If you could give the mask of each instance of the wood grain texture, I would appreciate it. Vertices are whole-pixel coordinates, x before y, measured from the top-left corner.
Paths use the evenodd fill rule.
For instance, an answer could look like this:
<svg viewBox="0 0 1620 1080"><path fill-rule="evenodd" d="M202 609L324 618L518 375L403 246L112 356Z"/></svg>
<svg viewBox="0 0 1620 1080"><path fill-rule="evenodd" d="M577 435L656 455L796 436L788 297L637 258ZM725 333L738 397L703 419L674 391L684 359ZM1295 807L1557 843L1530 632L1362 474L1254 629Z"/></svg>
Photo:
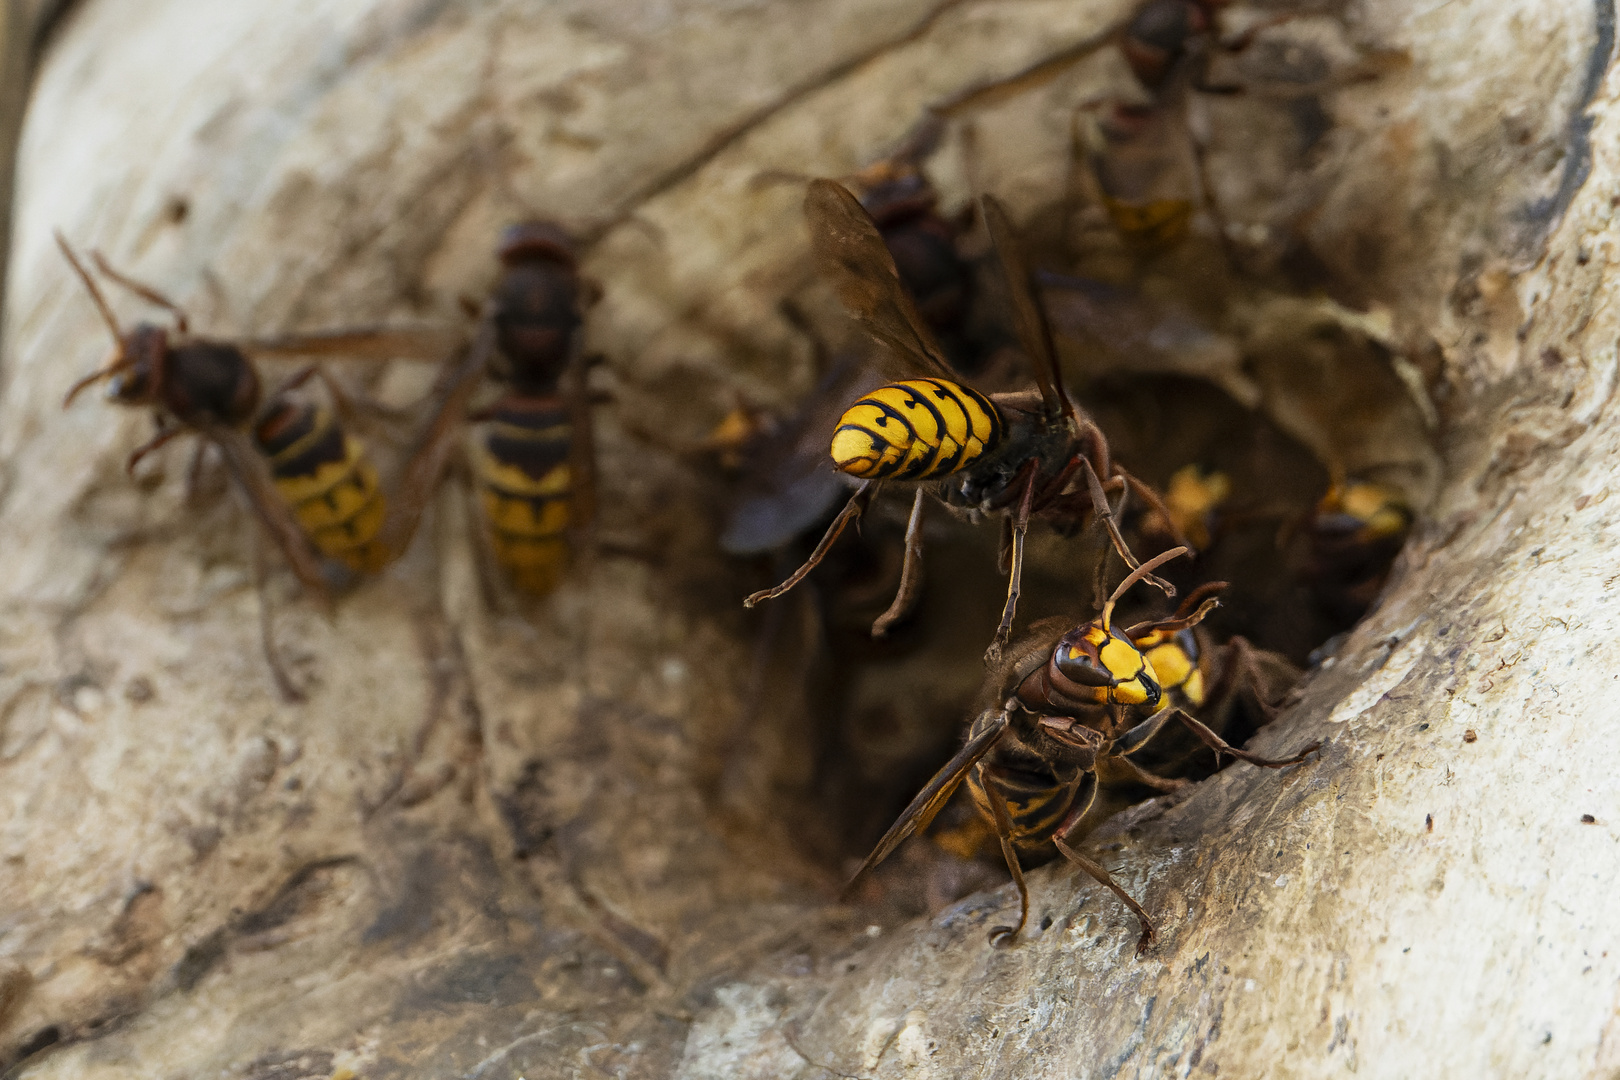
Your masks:
<svg viewBox="0 0 1620 1080"><path fill-rule="evenodd" d="M1614 903L1620 750L1613 718L1615 473L1612 197L1620 175L1611 115L1612 4L1372 1L1292 29L1384 63L1330 95L1332 132L1307 158L1259 100L1208 101L1210 184L1244 237L1295 228L1395 348L1436 356L1441 455L1420 465L1434 499L1384 601L1253 749L1268 754L1323 738L1321 760L1277 775L1238 764L1176 803L1132 810L1086 844L1161 921L1162 942L1136 960L1134 927L1103 889L1059 866L1032 873L1032 933L1017 949L990 950L984 934L1016 901L1007 887L900 926L833 903L839 873L799 852L768 798L810 753L790 705L756 738L739 799L717 797L746 687L754 628L739 608L750 579L716 552L718 481L688 452L741 395L787 406L814 383L807 344L776 304L791 292L832 328L830 292L812 283L796 175L844 175L897 145L928 104L958 100L952 136L930 168L950 205L991 189L1020 221L1041 220L1072 191L1072 117L1124 77L1105 46L1130 5L1099 0L465 3L430 0L83 0L61 21L44 55L20 143L0 404L0 1063L48 1045L20 1069L28 1077L633 1077L1620 1076L1620 907ZM184 504L185 452L170 447L140 484L122 471L148 422L98 401L59 402L108 344L50 240L53 227L174 295L210 333L270 334L393 320L459 323L458 298L489 288L499 227L541 213L587 238L583 270L605 286L586 331L617 404L602 414L602 530L628 542L522 618L485 605L465 501L446 495L408 558L324 612L275 579L276 629L311 697L296 707L276 699L259 655L248 524L229 498ZM1304 398L1257 345L1260 392L1285 419ZM974 91L1070 53L1075 58L1007 96ZM1263 341L1271 324L1254 308L1245 341ZM1354 455L1405 444L1397 430Z"/></svg>

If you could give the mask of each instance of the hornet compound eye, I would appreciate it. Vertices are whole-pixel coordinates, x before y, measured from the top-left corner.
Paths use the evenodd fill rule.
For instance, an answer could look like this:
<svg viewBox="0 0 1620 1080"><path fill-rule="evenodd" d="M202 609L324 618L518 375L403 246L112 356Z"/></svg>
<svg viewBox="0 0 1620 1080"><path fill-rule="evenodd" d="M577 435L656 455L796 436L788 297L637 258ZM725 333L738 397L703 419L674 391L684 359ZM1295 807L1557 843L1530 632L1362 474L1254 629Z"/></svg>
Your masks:
<svg viewBox="0 0 1620 1080"><path fill-rule="evenodd" d="M1116 678L1089 656L1071 646L1062 649L1056 659L1056 664L1060 672L1075 683L1082 685L1103 688L1116 686L1117 682Z"/></svg>

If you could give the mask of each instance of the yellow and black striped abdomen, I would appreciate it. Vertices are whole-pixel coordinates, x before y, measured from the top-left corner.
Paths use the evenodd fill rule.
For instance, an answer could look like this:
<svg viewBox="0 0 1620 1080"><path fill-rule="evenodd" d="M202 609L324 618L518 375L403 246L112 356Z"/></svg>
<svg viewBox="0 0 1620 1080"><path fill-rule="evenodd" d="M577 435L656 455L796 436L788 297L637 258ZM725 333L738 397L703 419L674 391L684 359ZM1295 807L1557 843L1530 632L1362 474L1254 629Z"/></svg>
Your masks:
<svg viewBox="0 0 1620 1080"><path fill-rule="evenodd" d="M1190 630L1184 630L1171 634L1155 633L1148 639L1134 642L1143 653L1156 676L1163 691L1171 695L1173 703L1184 708L1196 709L1204 704L1206 693L1205 680L1201 669L1198 642Z"/></svg>
<svg viewBox="0 0 1620 1080"><path fill-rule="evenodd" d="M328 410L283 399L272 402L253 431L258 448L268 458L274 484L317 550L361 573L375 573L389 561L389 552L376 539L385 517L386 505L375 470L359 440L346 434Z"/></svg>
<svg viewBox="0 0 1620 1080"><path fill-rule="evenodd" d="M830 452L837 469L863 479L919 480L940 477L966 468L986 453L1000 446L1005 429L1001 415L987 398L965 385L932 378L913 380L882 386L857 401L843 414L831 440Z"/></svg>
<svg viewBox="0 0 1620 1080"><path fill-rule="evenodd" d="M1117 230L1129 241L1150 248L1163 248L1173 245L1185 236L1194 210L1193 202L1185 199L1169 198L1135 202L1104 195L1104 202Z"/></svg>
<svg viewBox="0 0 1620 1080"><path fill-rule="evenodd" d="M1001 768L996 770L994 778L989 781L1006 800L1012 826L1012 840L1019 851L1034 852L1048 844L1074 804L1077 784L1063 782L1051 774ZM967 779L970 798L987 822L995 822L995 812L989 801L991 794L985 790L986 779L981 768L974 768Z"/></svg>
<svg viewBox="0 0 1620 1080"><path fill-rule="evenodd" d="M550 592L559 582L569 563L568 531L571 523L572 476L569 463L571 432L567 408L559 398L508 397L492 408L490 422L479 441L476 463L481 501L495 558L518 589L538 595Z"/></svg>

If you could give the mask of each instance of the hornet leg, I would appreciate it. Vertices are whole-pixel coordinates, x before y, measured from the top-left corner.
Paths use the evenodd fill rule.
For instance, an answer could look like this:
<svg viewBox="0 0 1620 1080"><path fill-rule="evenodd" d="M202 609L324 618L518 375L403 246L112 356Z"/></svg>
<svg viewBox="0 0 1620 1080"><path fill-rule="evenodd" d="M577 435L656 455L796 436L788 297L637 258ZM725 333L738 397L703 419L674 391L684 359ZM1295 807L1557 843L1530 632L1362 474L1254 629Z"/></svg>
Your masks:
<svg viewBox="0 0 1620 1080"><path fill-rule="evenodd" d="M1322 746L1320 741L1313 742L1293 757L1286 759L1269 759L1234 748L1205 725L1181 709L1175 709L1176 718L1204 743L1216 752L1218 761L1219 755L1225 754L1261 767L1280 768L1299 763Z"/></svg>
<svg viewBox="0 0 1620 1080"><path fill-rule="evenodd" d="M1129 568L1136 569L1140 564L1129 548L1119 530L1096 472L1089 460L1082 458L1081 463L1092 499L1093 512L1101 517L1115 549ZM1176 590L1171 584L1158 576L1150 574L1144 579L1170 597L1175 596Z"/></svg>
<svg viewBox="0 0 1620 1080"><path fill-rule="evenodd" d="M1052 838L1056 848L1064 857L1112 892L1137 916L1142 928L1136 951L1139 956L1156 937L1156 929L1145 909L1120 886L1102 865L1082 855L1069 844L1070 834L1089 810L1096 796L1096 786L1093 782L1090 796L1070 813Z"/></svg>
<svg viewBox="0 0 1620 1080"><path fill-rule="evenodd" d="M992 928L989 937L990 944L997 947L1011 945L1027 922L1029 909L1028 891L1012 838L1013 827L1010 812L1005 798L987 769L981 773L984 790L991 808L1002 852L1019 896L1020 910L1018 921L1013 927L997 926Z"/></svg>
<svg viewBox="0 0 1620 1080"><path fill-rule="evenodd" d="M899 589L889 608L874 622L871 632L874 638L884 637L892 626L911 613L921 595L922 579L922 526L926 493L920 487L916 492L905 538L905 552Z"/></svg>
<svg viewBox="0 0 1620 1080"><path fill-rule="evenodd" d="M1003 649L1009 640L1021 589L1021 578L1026 534L1030 517L1036 478L1035 472L1031 469L1012 524L1011 551L1008 592L1001 619L992 642L985 654L985 663L991 667L999 663Z"/></svg>
<svg viewBox="0 0 1620 1080"><path fill-rule="evenodd" d="M858 519L869 505L877 490L876 485L869 482L863 482L831 525L806 562L787 579L775 588L751 594L744 601L744 606L751 608L761 601L778 597L790 590L824 559L831 547L851 521Z"/></svg>

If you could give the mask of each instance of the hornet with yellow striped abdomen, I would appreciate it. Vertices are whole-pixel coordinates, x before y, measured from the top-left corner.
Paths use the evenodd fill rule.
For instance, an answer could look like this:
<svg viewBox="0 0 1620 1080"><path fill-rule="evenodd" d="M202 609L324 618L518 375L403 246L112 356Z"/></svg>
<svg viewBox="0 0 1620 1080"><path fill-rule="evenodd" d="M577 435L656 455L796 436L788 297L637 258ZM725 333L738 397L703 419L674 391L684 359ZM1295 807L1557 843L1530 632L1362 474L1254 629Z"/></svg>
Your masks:
<svg viewBox="0 0 1620 1080"><path fill-rule="evenodd" d="M1323 612L1346 628L1363 616L1384 587L1392 565L1410 533L1415 515L1402 493L1390 486L1370 481L1335 479L1306 524L1310 552L1304 574L1312 595Z"/></svg>
<svg viewBox="0 0 1620 1080"><path fill-rule="evenodd" d="M594 504L594 458L586 359L577 347L585 307L595 299L595 284L580 276L573 241L561 227L551 222L525 222L505 229L497 249L503 270L466 357L436 388L439 404L407 469L394 513L384 531L391 549L405 546L466 422L481 425L471 448L471 464L490 553L515 588L534 596L550 593L561 580L590 523ZM506 385L487 407L471 409L472 399L487 375Z"/></svg>
<svg viewBox="0 0 1620 1080"><path fill-rule="evenodd" d="M856 400L840 417L829 441L834 466L857 481L856 491L804 565L778 587L748 596L746 606L786 593L817 565L844 529L861 515L884 483L916 486L899 593L872 629L879 637L911 608L919 594L923 507L929 494L971 519L994 515L1008 522L1010 565L1008 596L987 659L993 662L1010 636L1019 595L1026 530L1031 518L1043 518L1064 534L1077 530L1093 515L1102 521L1117 551L1130 568L1139 565L1116 527L1107 493L1130 488L1155 507L1163 507L1156 493L1113 463L1102 431L1074 407L1064 388L1047 323L1019 242L1001 203L986 195L980 206L1006 280L1017 338L1034 366L1036 388L987 396L960 382L900 281L895 263L870 215L847 189L832 180L812 180L805 203L816 264L849 312L879 344L878 362L893 381ZM1149 575L1149 580L1169 593L1169 584Z"/></svg>
<svg viewBox="0 0 1620 1080"><path fill-rule="evenodd" d="M268 461L274 486L318 551L358 573L369 574L381 570L393 557L378 538L388 504L379 486L377 472L360 440L344 430L330 409L293 396L286 385L267 403L253 427L253 443Z"/></svg>
<svg viewBox="0 0 1620 1080"><path fill-rule="evenodd" d="M386 503L361 441L345 432L331 413L296 396L295 389L319 370L309 366L267 395L251 356L329 355L374 361L396 358L439 359L451 350L453 338L434 329L361 329L257 339L218 340L191 336L186 313L163 294L114 270L99 253L91 253L98 270L109 280L173 315L173 330L143 322L124 332L92 276L60 233L58 244L95 304L117 347L112 361L71 387L65 405L95 382L109 381L108 398L118 404L154 408L158 429L156 436L131 454L127 466L131 472L143 457L180 434L197 434L218 450L260 522L305 587L322 597L357 573L375 573L394 555L380 541ZM276 659L266 619L261 620L266 656L279 689L291 700L302 697Z"/></svg>
<svg viewBox="0 0 1620 1080"><path fill-rule="evenodd" d="M1233 747L1179 704L1151 659L1155 647L1198 624L1218 604L1212 596L1188 600L1172 617L1118 630L1111 623L1115 605L1126 591L1160 565L1188 551L1180 546L1141 564L1120 583L1095 619L1077 625L1061 619L1046 620L990 673L964 747L915 797L856 872L850 887L911 835L925 829L964 781L975 805L994 828L1020 898L1018 923L992 929L991 944L1010 944L1027 922L1029 903L1022 867L1059 853L1114 893L1140 920L1139 952L1155 937L1155 926L1145 910L1097 863L1072 847L1101 784L1124 779L1159 790L1173 790L1186 783L1152 774L1131 760L1174 718L1210 749L1263 767L1279 768L1301 762L1319 743L1287 759L1267 759Z"/></svg>
<svg viewBox="0 0 1620 1080"><path fill-rule="evenodd" d="M938 210L939 196L919 165L937 146L944 125L925 120L898 150L848 178L849 185L871 217L895 265L899 281L954 370L964 376L997 369L1004 333L977 317L978 276L974 262L959 251L964 220L945 218ZM827 433L848 402L876 388L885 380L858 356L846 354L817 364L823 374L819 385L800 404L797 413L751 441L738 497L728 516L720 546L729 554L754 554L779 548L808 527L825 528L823 519L847 498L847 489L828 455ZM797 307L784 302L783 313L802 330L808 330ZM822 342L811 333L819 361ZM725 423L735 424L742 413L734 411Z"/></svg>

